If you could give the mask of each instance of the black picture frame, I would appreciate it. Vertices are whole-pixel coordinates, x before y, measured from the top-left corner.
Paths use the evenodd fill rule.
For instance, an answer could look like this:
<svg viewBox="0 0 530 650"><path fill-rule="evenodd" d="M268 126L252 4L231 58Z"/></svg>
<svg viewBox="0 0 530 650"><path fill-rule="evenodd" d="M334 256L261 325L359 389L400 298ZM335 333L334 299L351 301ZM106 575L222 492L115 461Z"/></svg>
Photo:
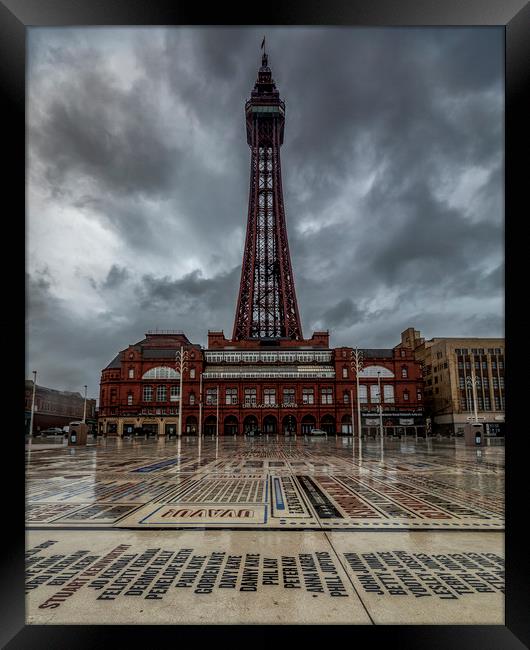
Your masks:
<svg viewBox="0 0 530 650"><path fill-rule="evenodd" d="M4 271L5 303L8 327L4 327L4 370L20 368L16 375L9 373L10 389L3 401L8 414L13 413L13 425L4 429L3 464L4 489L3 552L1 559L0 642L7 648L120 648L132 644L151 645L155 642L184 643L256 642L276 643L288 633L298 645L307 640L326 643L341 642L351 644L379 643L398 648L468 648L513 650L530 646L529 572L524 530L527 492L524 469L529 458L523 411L515 405L524 403L524 382L517 355L524 352L521 315L525 297L513 289L522 270L523 251L516 250L524 241L524 190L528 184L528 133L525 129L528 110L523 94L530 86L530 3L526 0L331 0L302 0L254 4L218 3L214 6L166 0L0 0L0 84L4 92L4 157L9 163L4 172L4 248L14 253L14 259ZM22 423L18 408L21 398L24 341L14 343L24 328L20 321L24 305L24 286L16 286L12 277L22 277L25 200L25 43L28 26L100 25L261 25L446 26L500 25L505 27L506 61L505 159L506 233L506 335L509 350L507 379L508 410L513 428L506 438L506 626L322 626L128 626L112 625L90 626L25 626L24 618L24 487ZM8 233L10 226L23 231L16 237ZM6 483L7 466L14 468L14 475ZM10 209L6 207L5 194L10 198Z"/></svg>

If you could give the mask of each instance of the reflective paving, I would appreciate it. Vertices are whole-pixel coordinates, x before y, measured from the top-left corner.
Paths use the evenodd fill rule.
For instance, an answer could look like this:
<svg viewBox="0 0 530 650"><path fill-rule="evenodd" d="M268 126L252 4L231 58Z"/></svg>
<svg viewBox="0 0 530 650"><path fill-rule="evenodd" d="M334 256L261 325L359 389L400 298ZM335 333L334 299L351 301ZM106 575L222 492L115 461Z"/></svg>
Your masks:
<svg viewBox="0 0 530 650"><path fill-rule="evenodd" d="M73 623L109 622L116 623L243 623L503 623L503 555L504 446L492 444L481 449L465 447L462 439L416 439L363 441L362 449L349 436L312 439L274 437L266 439L223 438L139 440L102 439L83 448L68 447L61 441L33 441L27 445L27 500L28 622Z"/></svg>

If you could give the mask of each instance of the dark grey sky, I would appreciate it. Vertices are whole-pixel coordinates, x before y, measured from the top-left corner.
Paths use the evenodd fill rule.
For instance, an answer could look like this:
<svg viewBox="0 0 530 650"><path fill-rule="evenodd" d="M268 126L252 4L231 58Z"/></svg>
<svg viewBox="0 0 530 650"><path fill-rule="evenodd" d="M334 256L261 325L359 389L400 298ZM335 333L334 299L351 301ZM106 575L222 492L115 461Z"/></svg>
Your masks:
<svg viewBox="0 0 530 650"><path fill-rule="evenodd" d="M142 338L147 328L183 329L192 341L205 345L208 327L231 335L240 274L248 197L249 158L243 111L260 63L260 42L266 33L270 65L287 110L282 162L287 225L304 335L321 328L330 329L332 346L393 347L407 326L417 327L424 336L503 336L503 157L504 65L502 28L126 28L30 28L28 46L27 377L36 368L40 384L77 391L88 385L90 395L97 395L100 372L120 349Z"/></svg>

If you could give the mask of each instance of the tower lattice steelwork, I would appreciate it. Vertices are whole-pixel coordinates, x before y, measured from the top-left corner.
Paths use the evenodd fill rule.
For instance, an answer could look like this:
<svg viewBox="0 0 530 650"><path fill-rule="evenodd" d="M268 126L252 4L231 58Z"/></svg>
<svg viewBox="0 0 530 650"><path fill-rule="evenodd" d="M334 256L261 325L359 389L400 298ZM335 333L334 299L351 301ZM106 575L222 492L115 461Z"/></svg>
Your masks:
<svg viewBox="0 0 530 650"><path fill-rule="evenodd" d="M287 237L281 177L280 148L283 142L285 115L285 104L280 98L269 67L267 55L264 51L257 79L250 98L245 104L247 141L251 149L251 162L248 219L240 287L232 339L286 338L298 340L303 339Z"/></svg>

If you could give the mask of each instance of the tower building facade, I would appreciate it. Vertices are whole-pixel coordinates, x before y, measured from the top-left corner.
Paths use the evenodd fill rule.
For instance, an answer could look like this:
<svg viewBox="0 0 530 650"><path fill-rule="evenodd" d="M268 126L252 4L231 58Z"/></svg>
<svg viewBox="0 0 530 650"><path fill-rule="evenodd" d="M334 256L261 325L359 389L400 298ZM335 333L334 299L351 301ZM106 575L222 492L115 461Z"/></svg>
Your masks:
<svg viewBox="0 0 530 650"><path fill-rule="evenodd" d="M264 53L254 88L245 106L247 142L251 150L250 179L247 228L239 294L233 332L233 339L287 338L294 340L302 340L302 334L287 236L281 176L280 148L283 143L285 119L285 104L280 98L269 67L267 54Z"/></svg>
<svg viewBox="0 0 530 650"><path fill-rule="evenodd" d="M356 410L360 403L362 434L375 436L383 428L385 435L424 434L423 401L423 380L420 363L415 360L411 348L363 350L364 362L359 374L359 395L354 367L352 347L330 348L328 331L314 332L310 338L303 338L287 237L279 151L284 139L285 107L274 82L265 52L253 90L245 106L247 141L250 148L250 181L246 234L239 292L232 337L226 338L223 331L209 330L207 349L190 342L181 331L148 332L145 338L121 351L102 372L100 399L100 432L109 435L145 434L170 435L181 429L183 434L230 435L260 434L273 435L311 435L316 429L331 434L358 434ZM188 356L182 379L175 355L181 348Z"/></svg>

